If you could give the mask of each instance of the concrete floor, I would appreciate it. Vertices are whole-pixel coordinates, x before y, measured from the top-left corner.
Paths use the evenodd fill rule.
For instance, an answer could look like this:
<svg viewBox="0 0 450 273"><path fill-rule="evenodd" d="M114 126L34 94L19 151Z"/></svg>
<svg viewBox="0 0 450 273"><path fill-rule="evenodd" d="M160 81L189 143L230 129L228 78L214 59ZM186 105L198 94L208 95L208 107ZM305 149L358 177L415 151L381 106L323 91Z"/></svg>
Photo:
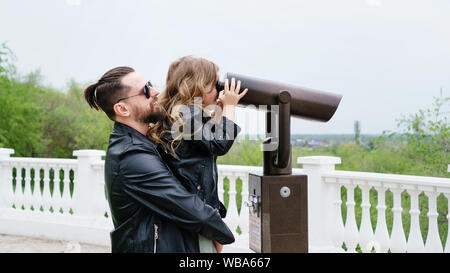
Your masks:
<svg viewBox="0 0 450 273"><path fill-rule="evenodd" d="M79 243L75 242L65 241L50 240L46 239L18 236L0 234L0 253L110 253L110 247L106 247L102 246Z"/></svg>
<svg viewBox="0 0 450 273"><path fill-rule="evenodd" d="M110 247L80 243L71 241L61 241L38 238L19 236L0 234L0 253L111 253ZM252 250L236 248L228 246L224 246L223 253L252 253Z"/></svg>

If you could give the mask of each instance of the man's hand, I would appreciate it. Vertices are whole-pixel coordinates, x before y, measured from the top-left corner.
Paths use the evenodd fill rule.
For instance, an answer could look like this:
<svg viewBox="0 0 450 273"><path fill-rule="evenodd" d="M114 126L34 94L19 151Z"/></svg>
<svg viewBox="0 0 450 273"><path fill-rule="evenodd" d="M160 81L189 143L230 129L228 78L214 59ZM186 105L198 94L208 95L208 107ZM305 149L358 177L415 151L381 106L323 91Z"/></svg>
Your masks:
<svg viewBox="0 0 450 273"><path fill-rule="evenodd" d="M214 240L213 240L217 253L221 253L222 249L223 249L223 245L218 242Z"/></svg>

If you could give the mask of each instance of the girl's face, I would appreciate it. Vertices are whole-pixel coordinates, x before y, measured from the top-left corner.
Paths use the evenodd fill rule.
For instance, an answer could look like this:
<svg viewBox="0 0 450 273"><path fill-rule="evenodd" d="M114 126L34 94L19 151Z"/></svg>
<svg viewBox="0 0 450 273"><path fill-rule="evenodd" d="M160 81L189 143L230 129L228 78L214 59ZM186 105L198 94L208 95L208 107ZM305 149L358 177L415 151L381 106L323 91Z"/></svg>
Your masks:
<svg viewBox="0 0 450 273"><path fill-rule="evenodd" d="M216 90L216 87L215 83L211 83L211 84L207 86L206 90L208 90L206 94L203 95L203 105L207 106L212 104L215 105L216 105L216 101L218 97L218 90Z"/></svg>

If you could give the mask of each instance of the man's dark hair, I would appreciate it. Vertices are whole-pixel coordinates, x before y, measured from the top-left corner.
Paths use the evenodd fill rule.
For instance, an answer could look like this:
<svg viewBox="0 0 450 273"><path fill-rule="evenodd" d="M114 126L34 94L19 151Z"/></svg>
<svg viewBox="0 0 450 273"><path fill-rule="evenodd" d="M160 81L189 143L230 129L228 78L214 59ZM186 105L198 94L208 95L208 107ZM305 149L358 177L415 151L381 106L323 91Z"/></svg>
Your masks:
<svg viewBox="0 0 450 273"><path fill-rule="evenodd" d="M121 84L121 79L125 76L130 73L135 72L133 68L125 66L121 66L112 69L107 72L99 79L97 83L89 85L84 91L84 97L91 108L104 111L109 118L114 121L115 119L115 113L113 107L116 102L122 97L126 96L129 88Z"/></svg>

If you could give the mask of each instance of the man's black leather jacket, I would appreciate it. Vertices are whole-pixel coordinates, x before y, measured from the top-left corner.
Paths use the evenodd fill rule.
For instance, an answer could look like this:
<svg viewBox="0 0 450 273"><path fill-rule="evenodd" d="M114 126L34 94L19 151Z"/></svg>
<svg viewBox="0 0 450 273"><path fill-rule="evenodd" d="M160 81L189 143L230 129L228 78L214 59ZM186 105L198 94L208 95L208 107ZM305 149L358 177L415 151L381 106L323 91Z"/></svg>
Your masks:
<svg viewBox="0 0 450 273"><path fill-rule="evenodd" d="M217 210L208 205L195 194L189 193L174 176L162 159L156 148L156 144L137 131L123 124L116 122L110 140L105 162L105 178L108 200L111 211L114 227L111 233L112 252L199 252L198 234L222 244L229 244L234 242L233 234L222 220Z"/></svg>

